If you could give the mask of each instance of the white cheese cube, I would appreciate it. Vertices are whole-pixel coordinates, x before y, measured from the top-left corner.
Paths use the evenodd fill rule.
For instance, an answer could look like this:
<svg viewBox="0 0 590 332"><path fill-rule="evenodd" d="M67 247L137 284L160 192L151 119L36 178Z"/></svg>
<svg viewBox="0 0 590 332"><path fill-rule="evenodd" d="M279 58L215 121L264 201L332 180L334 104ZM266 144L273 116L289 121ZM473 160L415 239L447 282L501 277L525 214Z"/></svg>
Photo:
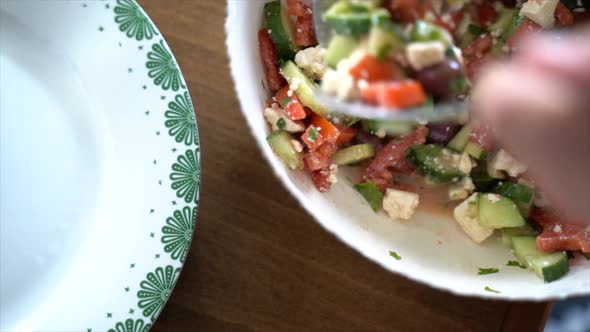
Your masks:
<svg viewBox="0 0 590 332"><path fill-rule="evenodd" d="M321 80L328 68L324 61L324 57L325 51L321 46L307 48L298 52L295 57L295 61L296 65L304 71L310 78Z"/></svg>
<svg viewBox="0 0 590 332"><path fill-rule="evenodd" d="M499 171L503 171L507 172L510 176L515 177L522 173L526 171L528 167L514 158L509 153L502 149L500 149L495 155L491 161L489 167L490 175L495 176L493 175L499 173Z"/></svg>
<svg viewBox="0 0 590 332"><path fill-rule="evenodd" d="M408 44L406 48L406 55L410 64L414 70L420 70L429 66L442 62L445 58L445 46L442 42L438 41L430 41L428 42L413 42Z"/></svg>
<svg viewBox="0 0 590 332"><path fill-rule="evenodd" d="M451 201L460 200L466 199L475 189L475 187L470 177L465 177L459 182L453 185L449 189L449 198Z"/></svg>
<svg viewBox="0 0 590 332"><path fill-rule="evenodd" d="M487 227L481 225L478 220L478 209L477 204L478 194L476 192L454 209L454 217L455 219L463 230L474 242L478 243L482 242L493 234L494 229Z"/></svg>
<svg viewBox="0 0 590 332"><path fill-rule="evenodd" d="M557 6L560 0L529 0L523 4L520 11L520 15L525 17L545 28L550 28L554 26L555 20L554 14Z"/></svg>
<svg viewBox="0 0 590 332"><path fill-rule="evenodd" d="M278 123L281 118L285 125L283 129L291 133L302 132L305 130L305 126L302 123L294 121L288 118L282 109L275 107L267 107L264 111L264 116L267 122L271 125L272 131L276 131L280 129Z"/></svg>
<svg viewBox="0 0 590 332"><path fill-rule="evenodd" d="M383 200L383 208L391 219L397 220L401 219L406 220L412 217L419 203L419 195L415 193L407 192L394 189L387 189L386 193Z"/></svg>

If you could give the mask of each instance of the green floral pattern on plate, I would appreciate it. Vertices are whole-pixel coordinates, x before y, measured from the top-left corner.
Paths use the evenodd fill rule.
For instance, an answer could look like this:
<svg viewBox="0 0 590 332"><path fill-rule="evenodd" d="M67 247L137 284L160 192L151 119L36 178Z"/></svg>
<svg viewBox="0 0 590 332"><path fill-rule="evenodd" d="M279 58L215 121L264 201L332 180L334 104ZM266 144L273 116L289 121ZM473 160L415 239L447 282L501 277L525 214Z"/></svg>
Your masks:
<svg viewBox="0 0 590 332"><path fill-rule="evenodd" d="M158 267L154 272L150 272L146 275L146 279L140 282L140 289L137 293L137 297L139 298L138 307L143 310L142 312L145 317L149 317L153 322L168 299L177 277L180 272L180 268L175 268L169 265L164 268Z"/></svg>
<svg viewBox="0 0 590 332"><path fill-rule="evenodd" d="M162 236L161 241L165 244L164 249L165 252L170 253L172 258L184 262L186 256L189 248L195 224L197 212L197 208L184 207L182 210L176 210L173 214L173 216L166 219L166 225L162 229L163 236Z"/></svg>
<svg viewBox="0 0 590 332"><path fill-rule="evenodd" d="M195 116L193 106L188 92L186 91L182 94L176 95L175 100L170 102L168 105L168 109L165 113L166 120L165 125L169 130L169 134L174 137L177 142L180 143L184 142L184 144L189 145L195 144L199 145L197 129L195 125Z"/></svg>
<svg viewBox="0 0 590 332"><path fill-rule="evenodd" d="M154 80L154 84L160 86L165 90L173 89L171 90L177 91L181 88L186 88L185 84L183 83L180 71L170 52L166 48L162 40L161 41L152 45L152 50L147 53L148 60L146 66L148 69L148 76Z"/></svg>
<svg viewBox="0 0 590 332"><path fill-rule="evenodd" d="M129 38L134 38L139 41L146 39L151 39L159 33L154 28L149 20L135 1L131 0L117 0L117 6L114 7L115 17L115 21L119 26L120 31L125 32Z"/></svg>
<svg viewBox="0 0 590 332"><path fill-rule="evenodd" d="M188 149L185 153L177 158L177 162L172 165L173 172L170 175L172 189L175 190L178 198L182 198L187 203L192 203L190 202L198 203L200 178L199 151L198 149L192 150Z"/></svg>
<svg viewBox="0 0 590 332"><path fill-rule="evenodd" d="M115 327L108 330L108 332L147 332L151 328L151 324L145 322L141 319L134 320L130 318L123 322L118 322Z"/></svg>

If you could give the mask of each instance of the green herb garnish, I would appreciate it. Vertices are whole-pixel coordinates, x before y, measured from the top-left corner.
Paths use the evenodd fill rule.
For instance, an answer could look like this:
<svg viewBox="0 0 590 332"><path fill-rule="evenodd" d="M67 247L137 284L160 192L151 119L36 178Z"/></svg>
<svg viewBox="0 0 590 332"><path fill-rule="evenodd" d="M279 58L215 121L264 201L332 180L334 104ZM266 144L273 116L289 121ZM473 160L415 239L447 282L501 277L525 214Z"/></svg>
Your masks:
<svg viewBox="0 0 590 332"><path fill-rule="evenodd" d="M365 182L363 183L355 184L354 187L365 199L369 204L376 213L380 208L383 199L383 195L377 186L374 182Z"/></svg>
<svg viewBox="0 0 590 332"><path fill-rule="evenodd" d="M290 97L286 97L282 99L280 103L282 108L286 107L288 103L289 104L292 100L292 98Z"/></svg>
<svg viewBox="0 0 590 332"><path fill-rule="evenodd" d="M479 275L484 275L498 273L499 271L499 269L495 268L479 268L478 276Z"/></svg>
<svg viewBox="0 0 590 332"><path fill-rule="evenodd" d="M498 294L502 292L493 289L488 286L487 286L483 289L489 292L496 293Z"/></svg>
<svg viewBox="0 0 590 332"><path fill-rule="evenodd" d="M477 25L473 24L469 24L467 28L468 33L474 36L474 37L478 37L483 33L485 32L485 29L483 29Z"/></svg>
<svg viewBox="0 0 590 332"><path fill-rule="evenodd" d="M285 128L286 127L286 123L285 119L281 117L281 118L278 119L276 124L279 129L281 130Z"/></svg>
<svg viewBox="0 0 590 332"><path fill-rule="evenodd" d="M395 259L397 260L401 260L402 259L401 256L399 256L396 252L392 251L389 251L389 255Z"/></svg>
<svg viewBox="0 0 590 332"><path fill-rule="evenodd" d="M308 134L308 138L311 142L315 142L316 141L318 137L318 133L316 128L312 126L311 126Z"/></svg>
<svg viewBox="0 0 590 332"><path fill-rule="evenodd" d="M468 85L467 80L465 77L458 77L454 79L449 83L449 89L452 94L458 94L464 92L467 88Z"/></svg>
<svg viewBox="0 0 590 332"><path fill-rule="evenodd" d="M526 269L526 266L522 265L521 263L517 261L511 261L513 260L509 261L506 265L507 266L511 266L520 267L522 269Z"/></svg>

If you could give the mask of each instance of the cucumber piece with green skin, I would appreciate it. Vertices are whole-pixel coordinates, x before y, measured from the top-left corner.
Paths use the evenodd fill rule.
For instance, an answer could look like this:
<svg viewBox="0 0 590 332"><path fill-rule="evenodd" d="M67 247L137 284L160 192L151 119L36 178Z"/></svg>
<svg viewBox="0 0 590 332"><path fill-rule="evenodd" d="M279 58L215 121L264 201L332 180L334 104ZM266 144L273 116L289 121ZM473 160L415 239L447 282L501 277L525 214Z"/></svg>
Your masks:
<svg viewBox="0 0 590 332"><path fill-rule="evenodd" d="M374 134L382 130L388 135L394 135L407 134L413 131L416 123L409 121L403 121L381 120L374 120L362 120L362 126L364 131Z"/></svg>
<svg viewBox="0 0 590 332"><path fill-rule="evenodd" d="M469 24L465 33L461 38L461 40L459 44L461 48L465 48L466 47L474 41L482 34L486 31L486 30L474 24Z"/></svg>
<svg viewBox="0 0 590 332"><path fill-rule="evenodd" d="M528 217L534 200L534 190L524 185L517 183L505 182L501 182L494 190L494 192L510 199L516 204L524 218Z"/></svg>
<svg viewBox="0 0 590 332"><path fill-rule="evenodd" d="M448 144L447 147L457 152L462 152L469 141L469 137L471 133L472 129L469 125L464 125L461 129L453 138Z"/></svg>
<svg viewBox="0 0 590 332"><path fill-rule="evenodd" d="M355 36L334 35L330 41L325 56L324 60L329 67L336 68L338 63L342 60L349 57L359 46L360 44L359 40Z"/></svg>
<svg viewBox="0 0 590 332"><path fill-rule="evenodd" d="M539 251L536 247L536 241L534 236L514 236L512 239L515 256L516 256L520 263L532 270L542 279L546 282L550 282L560 278L568 272L568 265L567 254L563 251L550 253Z"/></svg>
<svg viewBox="0 0 590 332"><path fill-rule="evenodd" d="M506 42L515 32L518 27L524 21L524 17L519 14L519 11L515 11L512 15L512 16L509 23L506 27L503 33L501 34L499 39L503 42Z"/></svg>
<svg viewBox="0 0 590 332"><path fill-rule="evenodd" d="M489 31L494 33L497 36L501 36L509 27L513 19L513 17L516 11L515 9L503 8L500 13L499 18L492 24L488 28Z"/></svg>
<svg viewBox="0 0 590 332"><path fill-rule="evenodd" d="M383 200L383 195L375 183L371 182L365 182L363 183L355 184L354 187L365 199L369 204L373 210L375 212L379 211Z"/></svg>
<svg viewBox="0 0 590 332"><path fill-rule="evenodd" d="M366 11L354 10L348 1L339 1L329 8L327 12L323 16L323 20L330 24L333 29L337 34L346 35L362 35L368 33L372 25L378 25L391 19L388 11L384 9L370 10Z"/></svg>
<svg viewBox="0 0 590 332"><path fill-rule="evenodd" d="M516 236L535 236L540 233L530 225L526 224L525 226L512 228L505 228L501 229L501 238L504 245L508 247L512 247L512 238Z"/></svg>
<svg viewBox="0 0 590 332"><path fill-rule="evenodd" d="M294 89L295 93L303 105L310 108L315 113L322 116L326 116L329 112L325 105L317 99L314 91L317 87L315 83L308 78L292 61L287 61L281 69L281 74L285 77L292 89Z"/></svg>
<svg viewBox="0 0 590 332"><path fill-rule="evenodd" d="M479 221L481 225L488 227L497 229L509 227L521 227L526 225L526 222L520 213L515 203L511 200L497 194L480 194L478 202L479 212Z"/></svg>
<svg viewBox="0 0 590 332"><path fill-rule="evenodd" d="M288 60L293 58L298 50L294 42L294 37L293 26L291 23L289 15L285 6L282 6L280 0L275 0L264 5L264 11L265 25L269 32L271 38L276 46L278 57L282 60Z"/></svg>
<svg viewBox="0 0 590 332"><path fill-rule="evenodd" d="M460 170L457 162L460 157L461 156L450 150L434 144L430 144L428 145L416 145L408 149L407 156L408 160L416 167L421 174L436 182L454 182L458 181L467 175Z"/></svg>
<svg viewBox="0 0 590 332"><path fill-rule="evenodd" d="M478 143L469 141L466 145L464 149L464 152L477 159L480 160L486 159L487 155L486 151L483 150L483 149Z"/></svg>
<svg viewBox="0 0 590 332"><path fill-rule="evenodd" d="M390 22L387 22L383 24L372 26L369 33L369 50L371 54L375 55L378 59L382 60L393 52L403 50L404 46L404 41L402 32L397 26Z"/></svg>
<svg viewBox="0 0 590 332"><path fill-rule="evenodd" d="M414 24L411 33L411 40L420 42L433 41L440 41L447 46L451 46L453 43L452 36L445 29L438 26L434 24L421 20L417 20Z"/></svg>
<svg viewBox="0 0 590 332"><path fill-rule="evenodd" d="M375 155L375 150L373 145L369 144L357 144L349 147L338 151L334 154L332 158L335 164L342 165L353 164L372 157Z"/></svg>
<svg viewBox="0 0 590 332"><path fill-rule="evenodd" d="M289 133L283 130L279 130L272 133L267 137L267 141L276 155L280 158L287 167L292 170L296 170L303 169L303 154L296 151L291 142L293 138Z"/></svg>
<svg viewBox="0 0 590 332"><path fill-rule="evenodd" d="M470 175L475 186L477 192L488 192L492 191L497 185L499 181L489 176L486 165L479 165L473 169Z"/></svg>
<svg viewBox="0 0 590 332"><path fill-rule="evenodd" d="M546 282L551 282L561 278L563 276L569 271L569 266L566 252L562 251L560 252L555 252L532 260L533 269L537 276L542 279Z"/></svg>

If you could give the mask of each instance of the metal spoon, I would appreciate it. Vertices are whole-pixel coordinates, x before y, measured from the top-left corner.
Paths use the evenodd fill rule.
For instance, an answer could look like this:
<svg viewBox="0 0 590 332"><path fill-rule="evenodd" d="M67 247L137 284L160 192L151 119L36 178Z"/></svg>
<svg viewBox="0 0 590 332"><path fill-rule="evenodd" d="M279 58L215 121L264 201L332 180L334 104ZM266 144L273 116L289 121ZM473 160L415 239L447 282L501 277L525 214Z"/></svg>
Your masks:
<svg viewBox="0 0 590 332"><path fill-rule="evenodd" d="M454 120L464 120L468 115L468 109L465 101L457 99L457 100L425 106L400 109L395 109L371 105L358 101L351 102L323 93L320 88L315 90L316 98L334 112L361 118L392 120L425 122L440 122ZM321 46L326 49L334 33L330 25L323 18L323 14L338 0L313 0L313 6L314 24L316 36Z"/></svg>

